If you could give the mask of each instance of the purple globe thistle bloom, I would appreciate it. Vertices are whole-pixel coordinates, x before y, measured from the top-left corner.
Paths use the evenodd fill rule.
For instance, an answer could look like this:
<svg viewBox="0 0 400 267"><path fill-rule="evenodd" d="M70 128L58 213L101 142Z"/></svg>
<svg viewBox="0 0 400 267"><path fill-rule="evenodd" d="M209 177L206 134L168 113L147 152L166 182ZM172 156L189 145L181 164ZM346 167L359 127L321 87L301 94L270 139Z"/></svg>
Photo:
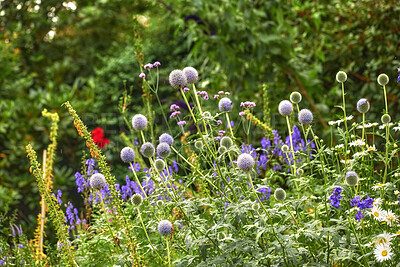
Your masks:
<svg viewBox="0 0 400 267"><path fill-rule="evenodd" d="M153 66L157 67L161 65L161 63L157 61L153 63Z"/></svg>
<svg viewBox="0 0 400 267"><path fill-rule="evenodd" d="M170 221L166 220L163 220L159 222L158 226L158 230L161 236L167 236L171 234L173 229L173 227Z"/></svg>
<svg viewBox="0 0 400 267"><path fill-rule="evenodd" d="M177 122L177 125L182 126L186 124L186 121L181 121Z"/></svg>
<svg viewBox="0 0 400 267"><path fill-rule="evenodd" d="M133 149L129 147L125 147L121 150L120 154L121 160L125 163L129 163L134 161L135 157L135 153Z"/></svg>
<svg viewBox="0 0 400 267"><path fill-rule="evenodd" d="M183 69L183 73L185 74L187 81L188 84L192 84L196 82L198 79L198 73L196 69L192 67L187 67Z"/></svg>
<svg viewBox="0 0 400 267"><path fill-rule="evenodd" d="M139 78L146 78L146 74L144 73L140 73L139 76Z"/></svg>
<svg viewBox="0 0 400 267"><path fill-rule="evenodd" d="M159 144L156 149L157 150L157 154L161 157L165 158L171 153L171 149L168 143L164 142L163 142Z"/></svg>
<svg viewBox="0 0 400 267"><path fill-rule="evenodd" d="M337 209L340 207L340 199L343 197L340 195L342 191L343 190L339 187L335 187L335 188L332 194L329 199L331 201L331 205Z"/></svg>
<svg viewBox="0 0 400 267"><path fill-rule="evenodd" d="M293 111L293 106L291 102L287 100L282 100L284 101L281 101L278 107L278 109L279 113L283 116L290 116Z"/></svg>
<svg viewBox="0 0 400 267"><path fill-rule="evenodd" d="M238 168L246 172L247 172L251 171L254 165L254 161L253 157L250 154L244 153L238 156L237 162Z"/></svg>
<svg viewBox="0 0 400 267"><path fill-rule="evenodd" d="M310 125L313 120L313 115L311 111L307 109L302 109L298 114L298 119L301 124L306 125Z"/></svg>
<svg viewBox="0 0 400 267"><path fill-rule="evenodd" d="M162 133L164 134L160 135L159 140L160 143L167 143L168 145L172 145L174 142L174 140L172 136L166 133Z"/></svg>
<svg viewBox="0 0 400 267"><path fill-rule="evenodd" d="M152 143L148 142L144 143L141 147L141 151L140 149L142 155L147 158L149 158L153 156L155 152L155 149Z"/></svg>
<svg viewBox="0 0 400 267"><path fill-rule="evenodd" d="M232 102L229 98L226 97L222 98L219 102L219 110L222 112L228 112L232 110Z"/></svg>
<svg viewBox="0 0 400 267"><path fill-rule="evenodd" d="M144 115L140 114L136 114L132 119L132 125L135 130L144 130L146 127L148 122L146 117Z"/></svg>
<svg viewBox="0 0 400 267"><path fill-rule="evenodd" d="M145 69L149 68L147 69L149 69L153 68L153 64L149 63L145 65L144 68Z"/></svg>
<svg viewBox="0 0 400 267"><path fill-rule="evenodd" d="M169 78L169 82L172 87L177 89L182 88L187 84L187 80L185 75L184 75L183 71L179 70L174 70L170 73Z"/></svg>
<svg viewBox="0 0 400 267"><path fill-rule="evenodd" d="M93 189L98 190L99 190L105 187L106 185L106 181L104 175L100 173L94 173L90 178L90 185Z"/></svg>
<svg viewBox="0 0 400 267"><path fill-rule="evenodd" d="M370 104L368 100L364 98L360 99L357 103L357 110L361 113L366 113L368 112L370 108Z"/></svg>

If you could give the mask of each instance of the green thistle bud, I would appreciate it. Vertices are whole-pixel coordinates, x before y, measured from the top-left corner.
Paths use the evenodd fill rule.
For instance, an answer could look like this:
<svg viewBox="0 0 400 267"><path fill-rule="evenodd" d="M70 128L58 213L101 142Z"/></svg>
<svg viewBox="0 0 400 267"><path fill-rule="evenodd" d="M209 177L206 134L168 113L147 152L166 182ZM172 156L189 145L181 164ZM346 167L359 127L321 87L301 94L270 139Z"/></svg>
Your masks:
<svg viewBox="0 0 400 267"><path fill-rule="evenodd" d="M381 120L383 124L387 124L390 123L391 119L391 116L388 114L384 114L383 116L382 114Z"/></svg>
<svg viewBox="0 0 400 267"><path fill-rule="evenodd" d="M298 92L292 92L290 96L290 100L293 104L297 104L301 102L302 98L302 95Z"/></svg>
<svg viewBox="0 0 400 267"><path fill-rule="evenodd" d="M274 196L277 201L281 201L285 200L286 196L286 193L284 189L280 188L279 188L275 190L274 195Z"/></svg>
<svg viewBox="0 0 400 267"><path fill-rule="evenodd" d="M359 178L355 171L350 171L346 173L345 177L346 183L350 186L356 186L358 182Z"/></svg>
<svg viewBox="0 0 400 267"><path fill-rule="evenodd" d="M222 146L220 148L219 146L218 153L221 154L222 154L226 152L227 151L226 147Z"/></svg>
<svg viewBox="0 0 400 267"><path fill-rule="evenodd" d="M196 148L200 150L204 149L203 148L203 142L201 141L196 141L194 145L195 147Z"/></svg>
<svg viewBox="0 0 400 267"><path fill-rule="evenodd" d="M164 171L165 165L165 164L164 160L160 159L156 159L154 163L155 166L158 171L161 172L163 169Z"/></svg>
<svg viewBox="0 0 400 267"><path fill-rule="evenodd" d="M288 153L289 151L289 147L287 145L283 145L281 148L281 149L284 153Z"/></svg>
<svg viewBox="0 0 400 267"><path fill-rule="evenodd" d="M304 174L304 170L302 169L298 169L297 172L298 176L302 176Z"/></svg>
<svg viewBox="0 0 400 267"><path fill-rule="evenodd" d="M383 73L379 75L377 79L378 84L380 84L382 86L387 85L389 81L389 77L385 74Z"/></svg>
<svg viewBox="0 0 400 267"><path fill-rule="evenodd" d="M342 83L344 83L347 79L347 74L345 72L341 71L340 71L336 74L336 78L337 82Z"/></svg>
<svg viewBox="0 0 400 267"><path fill-rule="evenodd" d="M135 194L131 197L131 201L134 205L139 206L142 204L143 199L141 195L139 194Z"/></svg>
<svg viewBox="0 0 400 267"><path fill-rule="evenodd" d="M223 136L225 137L222 137L220 141L220 145L226 147L224 148L229 149L233 144L233 142L231 138L227 136Z"/></svg>

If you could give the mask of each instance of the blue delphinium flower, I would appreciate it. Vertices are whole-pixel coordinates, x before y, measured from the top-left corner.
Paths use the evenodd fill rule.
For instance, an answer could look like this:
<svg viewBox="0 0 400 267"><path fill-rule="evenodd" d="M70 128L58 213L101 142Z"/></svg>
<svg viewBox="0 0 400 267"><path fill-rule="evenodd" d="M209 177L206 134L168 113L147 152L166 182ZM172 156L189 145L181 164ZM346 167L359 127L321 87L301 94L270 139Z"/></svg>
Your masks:
<svg viewBox="0 0 400 267"><path fill-rule="evenodd" d="M367 195L365 200L360 199L360 196L356 196L352 199L350 201L351 208L356 206L360 209L359 210L355 215L356 219L359 221L364 217L362 213L362 210L369 208L372 208L373 206L374 199L371 198Z"/></svg>
<svg viewBox="0 0 400 267"><path fill-rule="evenodd" d="M332 194L329 199L331 203L332 206L338 209L340 206L340 199L343 197L340 195L342 191L341 187L335 187L335 188Z"/></svg>
<svg viewBox="0 0 400 267"><path fill-rule="evenodd" d="M270 187L266 188L267 187L261 187L263 188L259 188L257 191L263 194L261 198L260 196L260 201L263 202L270 199L271 192L271 188Z"/></svg>

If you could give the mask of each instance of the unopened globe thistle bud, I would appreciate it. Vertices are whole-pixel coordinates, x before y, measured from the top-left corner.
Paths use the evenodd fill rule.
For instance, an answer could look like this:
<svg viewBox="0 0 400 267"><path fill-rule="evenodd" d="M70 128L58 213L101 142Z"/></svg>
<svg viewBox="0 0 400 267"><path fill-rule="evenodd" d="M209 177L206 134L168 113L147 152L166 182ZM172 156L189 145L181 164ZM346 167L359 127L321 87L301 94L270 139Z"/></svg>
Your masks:
<svg viewBox="0 0 400 267"><path fill-rule="evenodd" d="M347 79L347 74L345 72L341 71L340 71L336 74L336 78L337 82L342 83L344 83Z"/></svg>
<svg viewBox="0 0 400 267"><path fill-rule="evenodd" d="M301 102L302 98L302 96L299 92L295 91L297 92L292 92L290 96L290 100L293 104L297 104Z"/></svg>
<svg viewBox="0 0 400 267"><path fill-rule="evenodd" d="M183 73L185 74L187 81L188 84L192 84L196 82L198 79L198 73L196 69L192 67L187 67L183 69Z"/></svg>
<svg viewBox="0 0 400 267"><path fill-rule="evenodd" d="M141 151L140 149L142 155L147 158L148 158L152 157L155 153L155 149L152 143L148 142L144 143L141 147Z"/></svg>
<svg viewBox="0 0 400 267"><path fill-rule="evenodd" d="M357 110L361 113L366 113L368 112L370 108L370 104L368 100L364 98L360 99L357 103Z"/></svg>
<svg viewBox="0 0 400 267"><path fill-rule="evenodd" d="M237 162L238 168L246 172L251 171L254 165L254 161L253 157L250 154L244 153L238 156Z"/></svg>
<svg viewBox="0 0 400 267"><path fill-rule="evenodd" d="M283 145L281 148L282 152L287 153L289 152L289 147L287 145Z"/></svg>
<svg viewBox="0 0 400 267"><path fill-rule="evenodd" d="M282 100L284 101L281 101L278 107L278 109L279 113L283 116L290 116L293 111L293 106L291 102L287 100Z"/></svg>
<svg viewBox="0 0 400 267"><path fill-rule="evenodd" d="M160 135L159 140L160 143L164 143L164 142L171 146L173 144L174 140L172 136L166 133L164 133Z"/></svg>
<svg viewBox="0 0 400 267"><path fill-rule="evenodd" d="M185 74L180 70L174 70L170 73L169 78L169 82L171 86L177 89L179 88L183 88L187 83L187 80Z"/></svg>
<svg viewBox="0 0 400 267"><path fill-rule="evenodd" d="M165 166L165 164L164 160L160 159L156 159L154 163L154 164L156 168L159 172L163 170L164 170Z"/></svg>
<svg viewBox="0 0 400 267"><path fill-rule="evenodd" d="M346 183L350 186L356 186L358 182L359 178L355 171L350 171L345 174L345 179Z"/></svg>
<svg viewBox="0 0 400 267"><path fill-rule="evenodd" d="M148 122L146 117L144 115L140 114L136 114L132 119L132 125L135 130L144 130L146 127Z"/></svg>
<svg viewBox="0 0 400 267"><path fill-rule="evenodd" d="M298 114L298 119L300 123L304 125L308 125L312 123L313 119L313 115L311 111L307 109L302 109Z"/></svg>
<svg viewBox="0 0 400 267"><path fill-rule="evenodd" d="M219 110L222 112L228 112L232 110L232 102L229 98L226 97L222 98L219 102Z"/></svg>
<svg viewBox="0 0 400 267"><path fill-rule="evenodd" d="M379 85L383 86L388 84L389 80L389 79L388 75L387 75L383 73L379 75L377 79Z"/></svg>
<svg viewBox="0 0 400 267"><path fill-rule="evenodd" d="M260 208L260 204L256 202L257 203L253 203L252 205L252 209L257 212Z"/></svg>
<svg viewBox="0 0 400 267"><path fill-rule="evenodd" d="M165 203L161 200L157 200L156 205L159 207L163 205Z"/></svg>
<svg viewBox="0 0 400 267"><path fill-rule="evenodd" d="M225 137L222 137L220 141L220 145L223 146L228 149L233 145L233 142L231 138L227 136L223 136Z"/></svg>
<svg viewBox="0 0 400 267"><path fill-rule="evenodd" d="M91 187L96 190L100 190L106 186L106 181L104 175L100 173L94 173L90 178L89 182Z"/></svg>
<svg viewBox="0 0 400 267"><path fill-rule="evenodd" d="M298 169L297 172L298 176L302 176L304 174L304 170L302 169Z"/></svg>
<svg viewBox="0 0 400 267"><path fill-rule="evenodd" d="M135 153L133 149L129 147L125 147L121 150L120 154L121 160L126 163L129 163L134 161L135 157Z"/></svg>
<svg viewBox="0 0 400 267"><path fill-rule="evenodd" d="M285 190L281 188L277 188L274 193L274 197L277 201L281 201L285 200L286 196L286 194Z"/></svg>
<svg viewBox="0 0 400 267"><path fill-rule="evenodd" d="M391 116L388 114L384 114L383 116L382 114L381 120L383 124L387 124L390 123L391 119Z"/></svg>
<svg viewBox="0 0 400 267"><path fill-rule="evenodd" d="M142 204L143 199L141 195L136 193L137 194L135 194L131 197L131 201L134 205L139 206Z"/></svg>
<svg viewBox="0 0 400 267"><path fill-rule="evenodd" d="M199 140L200 141L196 141L194 145L197 149L202 150L203 148L203 142Z"/></svg>
<svg viewBox="0 0 400 267"><path fill-rule="evenodd" d="M162 157L165 158L171 153L171 149L168 143L164 142L163 142L159 144L156 149L157 149L157 154Z"/></svg>
<svg viewBox="0 0 400 267"><path fill-rule="evenodd" d="M158 226L158 230L160 234L160 235L165 236L171 235L173 227L170 221L166 220L163 220L159 222Z"/></svg>
<svg viewBox="0 0 400 267"><path fill-rule="evenodd" d="M218 153L221 154L225 153L227 151L226 147L222 146L220 146L218 150Z"/></svg>

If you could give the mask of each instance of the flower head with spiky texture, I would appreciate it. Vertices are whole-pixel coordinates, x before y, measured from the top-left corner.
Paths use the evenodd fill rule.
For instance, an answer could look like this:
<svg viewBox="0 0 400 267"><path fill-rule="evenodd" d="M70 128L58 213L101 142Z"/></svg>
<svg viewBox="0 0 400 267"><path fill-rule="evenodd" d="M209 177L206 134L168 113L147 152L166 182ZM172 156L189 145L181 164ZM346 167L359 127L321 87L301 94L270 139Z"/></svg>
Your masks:
<svg viewBox="0 0 400 267"><path fill-rule="evenodd" d="M198 79L198 73L196 69L192 67L187 67L183 69L183 72L186 77L187 81L188 84L192 84L196 82Z"/></svg>
<svg viewBox="0 0 400 267"><path fill-rule="evenodd" d="M160 235L165 236L171 235L173 227L170 221L166 220L163 220L159 222L158 226L158 230L160 234Z"/></svg>
<svg viewBox="0 0 400 267"><path fill-rule="evenodd" d="M274 197L277 201L281 201L285 200L286 196L286 194L285 190L281 188L277 188L274 193Z"/></svg>
<svg viewBox="0 0 400 267"><path fill-rule="evenodd" d="M350 186L356 186L358 183L359 178L356 172L352 171L348 171L345 175L345 179L347 184Z"/></svg>
<svg viewBox="0 0 400 267"><path fill-rule="evenodd" d="M378 84L380 84L382 86L387 85L389 83L389 79L388 75L387 75L383 73L379 75L377 79Z"/></svg>
<svg viewBox="0 0 400 267"><path fill-rule="evenodd" d="M171 153L171 149L168 143L164 142L163 142L159 144L156 149L157 150L157 154L162 157L165 158Z"/></svg>
<svg viewBox="0 0 400 267"><path fill-rule="evenodd" d="M233 145L233 142L231 138L227 136L223 136L225 137L222 137L220 141L220 145L223 146L228 149Z"/></svg>
<svg viewBox="0 0 400 267"><path fill-rule="evenodd" d="M136 193L137 194L135 194L131 197L131 201L134 205L139 206L142 204L143 199L141 195Z"/></svg>
<svg viewBox="0 0 400 267"><path fill-rule="evenodd" d="M96 190L99 190L105 187L106 185L106 181L104 175L100 173L94 173L90 178L89 182L91 187Z"/></svg>
<svg viewBox="0 0 400 267"><path fill-rule="evenodd" d="M384 114L383 116L382 114L381 120L383 124L387 124L390 123L391 119L391 116L388 114Z"/></svg>
<svg viewBox="0 0 400 267"><path fill-rule="evenodd" d="M142 145L140 150L142 155L147 158L149 158L153 156L155 152L155 149L152 143L148 142L147 142Z"/></svg>
<svg viewBox="0 0 400 267"><path fill-rule="evenodd" d="M146 117L144 115L140 114L136 114L132 119L132 125L135 131L136 130L144 130L146 128L148 121Z"/></svg>
<svg viewBox="0 0 400 267"><path fill-rule="evenodd" d="M219 110L222 112L228 112L232 110L232 102L229 98L226 97L222 98L219 102L218 107L219 105Z"/></svg>
<svg viewBox="0 0 400 267"><path fill-rule="evenodd" d="M313 119L313 115L311 111L307 109L302 109L298 114L298 119L300 123L304 125L308 125L312 123Z"/></svg>
<svg viewBox="0 0 400 267"><path fill-rule="evenodd" d="M164 170L165 166L165 164L164 160L160 159L156 159L154 163L156 169L160 172L163 170Z"/></svg>
<svg viewBox="0 0 400 267"><path fill-rule="evenodd" d="M278 109L279 113L283 116L290 116L293 111L293 106L291 102L287 100L282 100L284 101L281 101L278 107Z"/></svg>
<svg viewBox="0 0 400 267"><path fill-rule="evenodd" d="M182 88L187 84L187 79L185 74L180 70L174 70L170 73L169 78L169 82L171 86L177 89Z"/></svg>
<svg viewBox="0 0 400 267"><path fill-rule="evenodd" d="M164 143L164 142L168 144L168 145L172 145L174 142L174 140L172 136L166 133L164 133L160 135L159 140L160 143Z"/></svg>
<svg viewBox="0 0 400 267"><path fill-rule="evenodd" d="M296 92L292 92L290 96L290 100L293 104L297 104L301 102L302 98L302 96L299 92L295 91Z"/></svg>
<svg viewBox="0 0 400 267"><path fill-rule="evenodd" d="M133 149L129 147L125 147L121 150L120 154L121 160L126 163L129 163L134 161L135 157L135 153Z"/></svg>
<svg viewBox="0 0 400 267"><path fill-rule="evenodd" d="M347 79L347 74L345 72L341 71L340 71L336 74L336 78L337 82L342 83L344 83Z"/></svg>
<svg viewBox="0 0 400 267"><path fill-rule="evenodd" d="M194 145L197 149L202 150L203 148L203 142L199 140L197 141L196 141Z"/></svg>
<svg viewBox="0 0 400 267"><path fill-rule="evenodd" d="M238 156L237 162L238 168L246 172L247 172L251 171L254 165L254 159L251 155L247 153L244 153Z"/></svg>
<svg viewBox="0 0 400 267"><path fill-rule="evenodd" d="M361 113L366 113L368 112L370 108L370 104L368 100L364 98L361 98L357 103L357 110Z"/></svg>

